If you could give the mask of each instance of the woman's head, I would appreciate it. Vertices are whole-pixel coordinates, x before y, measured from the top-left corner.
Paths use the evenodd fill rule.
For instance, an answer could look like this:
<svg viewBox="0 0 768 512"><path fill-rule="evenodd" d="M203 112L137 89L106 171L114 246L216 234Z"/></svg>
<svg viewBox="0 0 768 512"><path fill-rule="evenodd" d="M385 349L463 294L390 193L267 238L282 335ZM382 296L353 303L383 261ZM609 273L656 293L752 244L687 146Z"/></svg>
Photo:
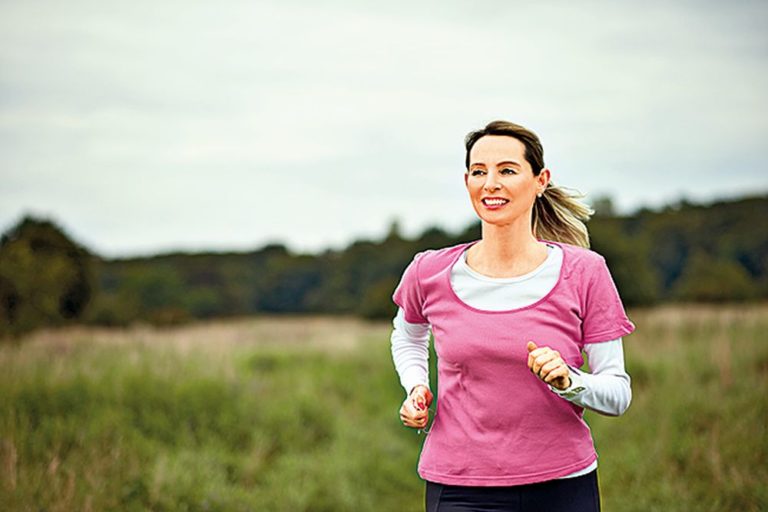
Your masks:
<svg viewBox="0 0 768 512"><path fill-rule="evenodd" d="M537 238L564 242L589 248L589 237L584 221L588 220L593 211L578 199L584 195L572 193L562 187L556 187L549 178L551 173L545 168L542 143L535 133L525 127L510 122L498 120L490 123L483 128L469 133L465 139L466 154L465 159L467 185L473 200L473 205L478 213L489 213L489 220L493 219L494 214L480 203L481 198L500 197L499 202L505 199L505 192L514 195L520 204L503 205L502 210L513 209L507 215L530 214L532 232ZM506 140L507 136L515 141ZM500 191L497 195L494 190Z"/></svg>
<svg viewBox="0 0 768 512"><path fill-rule="evenodd" d="M541 171L544 167L543 148L538 136L533 132L520 125L505 121L498 120L490 123L483 128L469 133L465 138L465 145L466 149L465 164L467 171L470 165L470 154L473 147L480 138L491 135L502 136L508 136L516 139L522 143L525 148L524 156L526 160L530 165L534 176L538 176Z"/></svg>

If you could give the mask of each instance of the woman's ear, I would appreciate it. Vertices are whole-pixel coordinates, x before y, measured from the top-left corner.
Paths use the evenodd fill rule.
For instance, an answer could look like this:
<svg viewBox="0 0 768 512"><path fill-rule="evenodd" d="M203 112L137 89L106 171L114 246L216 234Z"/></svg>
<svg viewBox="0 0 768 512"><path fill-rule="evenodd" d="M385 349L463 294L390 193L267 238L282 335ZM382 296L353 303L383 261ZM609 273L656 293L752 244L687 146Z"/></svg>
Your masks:
<svg viewBox="0 0 768 512"><path fill-rule="evenodd" d="M468 181L469 173L467 170L464 174L465 187L466 186L468 186Z"/></svg>
<svg viewBox="0 0 768 512"><path fill-rule="evenodd" d="M548 186L551 176L550 170L545 167L541 171L537 177L537 180L541 187L541 192Z"/></svg>

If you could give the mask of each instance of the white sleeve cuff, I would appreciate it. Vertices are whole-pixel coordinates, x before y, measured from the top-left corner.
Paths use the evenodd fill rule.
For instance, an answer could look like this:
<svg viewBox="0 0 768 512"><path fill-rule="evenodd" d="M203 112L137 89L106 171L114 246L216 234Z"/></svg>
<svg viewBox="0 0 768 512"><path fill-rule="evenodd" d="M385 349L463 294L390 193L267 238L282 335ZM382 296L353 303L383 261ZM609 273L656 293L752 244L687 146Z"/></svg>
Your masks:
<svg viewBox="0 0 768 512"><path fill-rule="evenodd" d="M578 406L589 409L607 416L620 416L626 411L631 401L631 379L624 369L622 344L620 339L586 345L584 350L587 354L592 373L583 372L573 367L569 366L572 383L568 389L558 390L550 386L551 390L559 396Z"/></svg>
<svg viewBox="0 0 768 512"><path fill-rule="evenodd" d="M584 383L579 371L569 366L569 376L571 383L568 388L561 390L553 386L548 384L549 388L556 394L562 397L570 400L572 398L578 396L586 390Z"/></svg>

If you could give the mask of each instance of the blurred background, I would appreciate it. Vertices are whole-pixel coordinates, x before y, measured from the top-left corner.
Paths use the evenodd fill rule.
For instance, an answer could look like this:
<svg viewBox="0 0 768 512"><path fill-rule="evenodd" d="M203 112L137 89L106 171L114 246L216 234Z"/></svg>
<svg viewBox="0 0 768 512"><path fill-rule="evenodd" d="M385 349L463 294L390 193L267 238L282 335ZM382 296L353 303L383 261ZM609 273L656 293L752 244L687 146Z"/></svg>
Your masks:
<svg viewBox="0 0 768 512"><path fill-rule="evenodd" d="M0 2L0 502L15 510L421 510L423 489L415 469L422 438L399 424L397 412L403 397L389 354L391 293L415 252L476 239L481 232L463 187L463 136L497 118L518 122L539 133L555 183L580 190L597 212L588 225L593 249L605 256L637 332L624 341L635 396L632 408L619 419L586 413L599 450L603 505L608 510L760 510L767 509L768 389L768 180L765 176L768 92L766 5L762 2L648 2L641 6L606 2L388 2L380 6L345 2L69 2L40 2Z"/></svg>

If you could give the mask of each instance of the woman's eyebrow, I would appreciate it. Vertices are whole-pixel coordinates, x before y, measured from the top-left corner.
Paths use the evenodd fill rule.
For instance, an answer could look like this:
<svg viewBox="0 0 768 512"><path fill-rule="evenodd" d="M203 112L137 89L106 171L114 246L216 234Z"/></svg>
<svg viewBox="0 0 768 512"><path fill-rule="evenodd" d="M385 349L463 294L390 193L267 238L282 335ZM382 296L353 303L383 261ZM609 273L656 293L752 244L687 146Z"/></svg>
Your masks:
<svg viewBox="0 0 768 512"><path fill-rule="evenodd" d="M503 165L513 165L518 167L522 167L520 163L516 161L512 160L507 160L496 163L496 166L499 167ZM475 166L481 166L485 167L485 163L481 162L474 162L470 164L470 167Z"/></svg>

